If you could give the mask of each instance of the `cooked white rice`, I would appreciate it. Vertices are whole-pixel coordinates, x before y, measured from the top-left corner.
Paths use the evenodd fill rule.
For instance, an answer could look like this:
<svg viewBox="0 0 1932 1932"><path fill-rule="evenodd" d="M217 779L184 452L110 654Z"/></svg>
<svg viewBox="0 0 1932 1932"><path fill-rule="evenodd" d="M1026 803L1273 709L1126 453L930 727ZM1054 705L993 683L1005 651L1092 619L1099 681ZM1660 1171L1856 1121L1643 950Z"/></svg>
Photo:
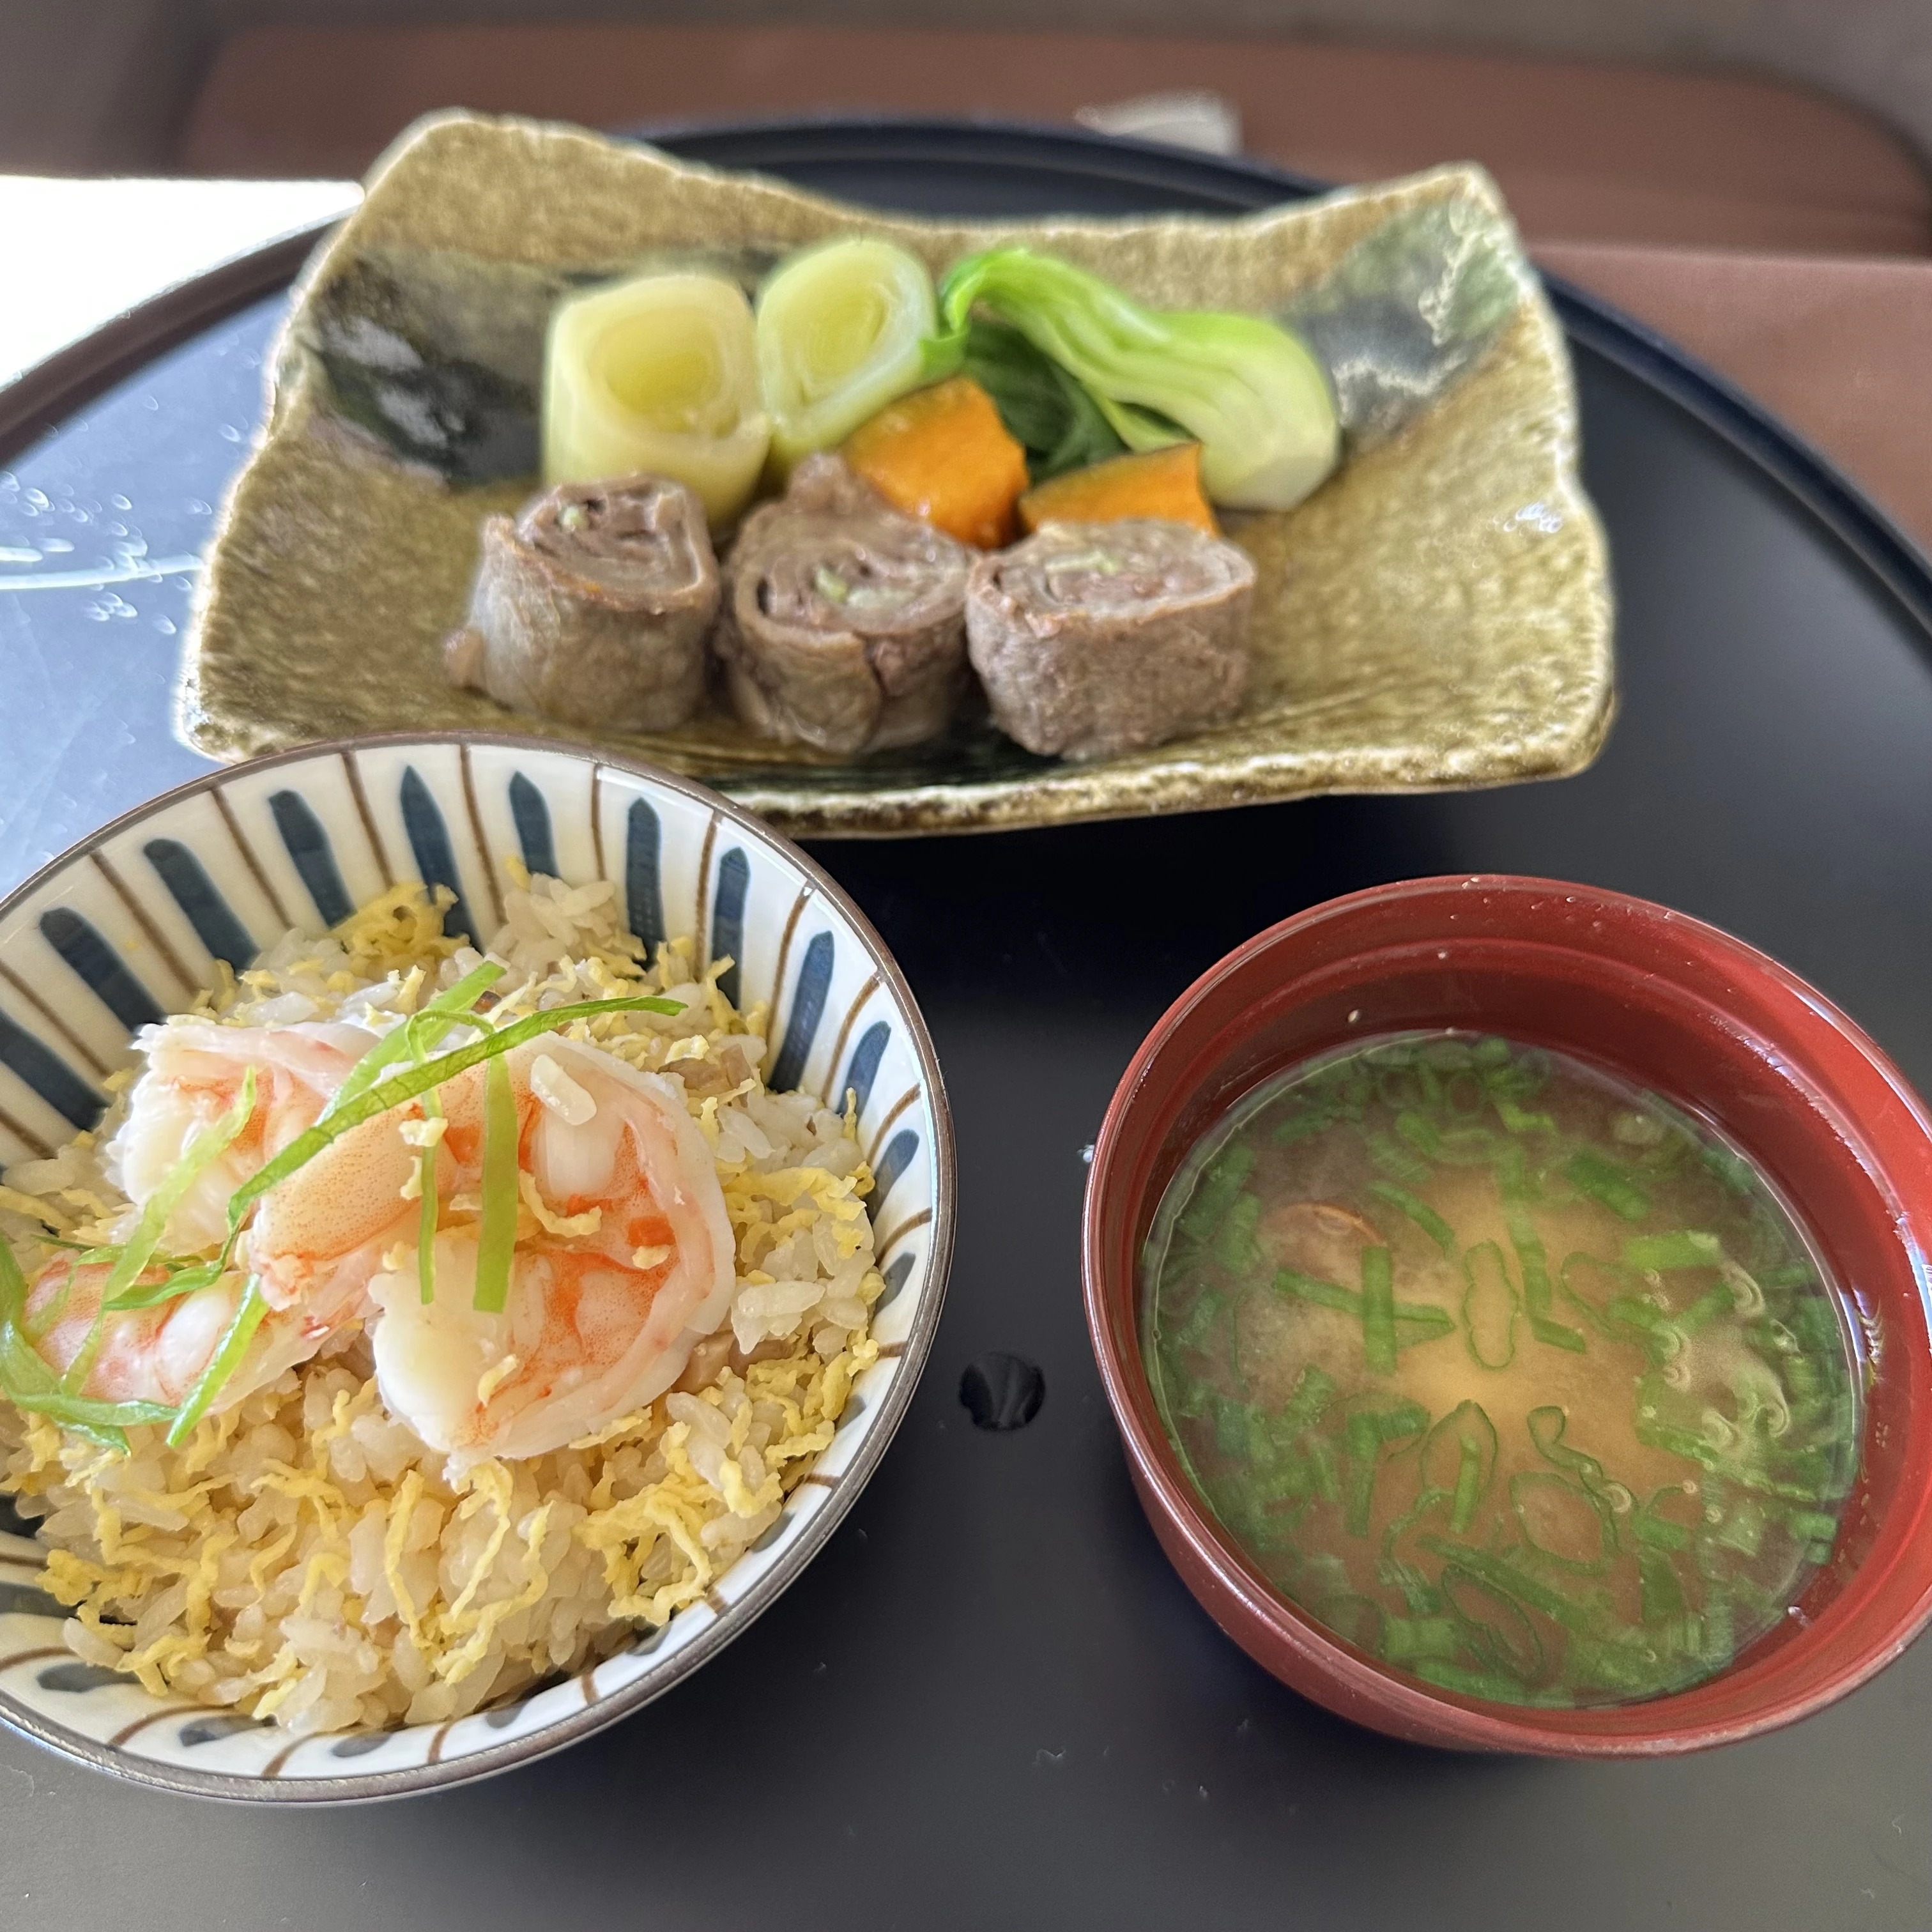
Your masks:
<svg viewBox="0 0 1932 1932"><path fill-rule="evenodd" d="M680 1016L610 1015L570 1028L638 1066L676 1077L712 1148L738 1245L738 1282L727 1328L697 1350L676 1390L590 1438L528 1461L485 1460L452 1482L442 1457L384 1412L359 1329L167 1448L160 1428L131 1429L125 1459L0 1400L0 1480L50 1546L46 1587L73 1611L64 1634L77 1656L137 1676L148 1689L247 1712L301 1733L451 1720L613 1651L635 1623L660 1625L695 1600L778 1520L784 1500L830 1441L854 1376L877 1357L868 1314L880 1289L855 1123L805 1094L766 1091L764 1009L739 1015L716 986L727 960L698 974L691 940L673 940L652 962L618 920L611 885L571 888L513 867L506 925L490 949L512 970L499 985L502 1018L573 1000L659 991L686 1004ZM481 962L441 935L442 906L407 886L388 893L326 938L290 933L236 982L226 976L198 1010L238 1025L406 1015ZM30 1277L50 1255L43 1234L106 1241L126 1231L133 1213L102 1168L113 1116L51 1160L16 1164L0 1190L0 1229Z"/></svg>

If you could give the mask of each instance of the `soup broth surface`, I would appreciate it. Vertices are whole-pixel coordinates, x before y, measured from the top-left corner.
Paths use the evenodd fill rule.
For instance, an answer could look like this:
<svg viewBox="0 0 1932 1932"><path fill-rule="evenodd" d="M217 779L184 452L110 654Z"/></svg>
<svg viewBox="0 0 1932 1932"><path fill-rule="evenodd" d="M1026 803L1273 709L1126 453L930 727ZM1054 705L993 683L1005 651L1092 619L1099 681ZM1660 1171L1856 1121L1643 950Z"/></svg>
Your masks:
<svg viewBox="0 0 1932 1932"><path fill-rule="evenodd" d="M1167 1432L1202 1498L1279 1590L1342 1637L1430 1684L1503 1702L1588 1706L1652 1699L1710 1678L1786 1615L1832 1548L1862 1440L1858 1364L1840 1298L1791 1213L1748 1161L1712 1130L1652 1095L1566 1054L1451 1032L1388 1036L1291 1070L1246 1096L1196 1147L1163 1196L1144 1256L1145 1364Z"/></svg>

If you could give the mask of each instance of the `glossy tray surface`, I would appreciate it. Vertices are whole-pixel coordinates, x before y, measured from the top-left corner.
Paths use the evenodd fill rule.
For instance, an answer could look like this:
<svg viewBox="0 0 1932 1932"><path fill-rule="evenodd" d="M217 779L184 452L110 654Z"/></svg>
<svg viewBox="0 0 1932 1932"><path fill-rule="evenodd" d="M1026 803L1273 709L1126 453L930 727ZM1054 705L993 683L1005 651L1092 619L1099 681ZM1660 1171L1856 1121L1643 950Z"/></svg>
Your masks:
<svg viewBox="0 0 1932 1932"><path fill-rule="evenodd" d="M1711 1756L1640 1766L1480 1761L1404 1748L1330 1719L1261 1674L1211 1626L1167 1566L1136 1504L1084 1336L1077 1278L1082 1159L1120 1070L1169 1000L1224 951L1298 907L1385 878L1485 868L1576 878L1678 904L1780 956L1868 1028L1922 1089L1932 1086L1932 587L1921 560L1837 478L1722 388L1588 303L1558 295L1579 368L1587 484L1609 530L1616 575L1623 709L1601 762L1578 779L1488 794L1329 801L969 841L816 848L894 948L932 1024L958 1128L962 1219L951 1293L926 1379L878 1476L807 1576L720 1662L637 1717L557 1759L450 1797L296 1818L207 1810L124 1790L1 1736L9 1926L275 1924L490 1929L542 1923L742 1926L1381 1928L1874 1928L1918 1932L1932 1921L1932 1652L1922 1646L1844 1705L1790 1732ZM166 735L166 697L189 577L0 592L0 658L9 674L0 769L0 885L122 808L205 766ZM7 583L145 542L153 559L191 556L254 418L272 298L196 335L40 436L0 426L0 547L17 552L52 531L76 549L0 566ZM835 126L718 132L677 140L694 158L781 172L816 190L939 214L1249 208L1293 188L1269 172L1074 136L944 128ZM992 1350L1039 1365L1046 1400L1023 1430L982 1432L959 1400L962 1375Z"/></svg>

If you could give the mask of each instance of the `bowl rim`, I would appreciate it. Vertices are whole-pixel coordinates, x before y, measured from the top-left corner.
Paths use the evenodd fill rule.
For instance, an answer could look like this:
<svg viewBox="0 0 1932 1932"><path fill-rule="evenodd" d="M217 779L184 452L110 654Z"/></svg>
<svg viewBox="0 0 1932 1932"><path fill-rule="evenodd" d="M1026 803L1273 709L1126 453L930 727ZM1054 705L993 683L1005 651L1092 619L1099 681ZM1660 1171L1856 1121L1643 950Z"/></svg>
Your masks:
<svg viewBox="0 0 1932 1932"><path fill-rule="evenodd" d="M1251 937L1208 968L1174 1000L1148 1033L1118 1083L1096 1140L1082 1216L1082 1298L1090 1340L1137 1494L1168 1560L1182 1570L1174 1544L1185 1546L1205 1574L1201 1587L1183 1570L1181 1577L1199 1604L1246 1650L1209 1593L1304 1658L1326 1682L1354 1694L1354 1705L1435 1720L1428 1742L1448 1747L1576 1758L1636 1757L1689 1753L1759 1736L1813 1714L1871 1680L1932 1623L1932 1581L1880 1635L1805 1693L1744 1716L1668 1726L1670 1708L1704 1687L1612 1708L1652 1708L1666 1720L1653 1730L1631 1733L1575 1732L1511 1717L1511 1707L1456 1696L1396 1673L1336 1638L1270 1586L1174 1468L1167 1444L1144 1424L1135 1394L1148 1385L1137 1353L1117 1346L1103 1210L1130 1119L1140 1109L1148 1072L1190 1018L1244 965L1300 931L1407 898L1450 897L1471 890L1552 896L1672 929L1807 1009L1901 1100L1923 1145L1932 1150L1932 1116L1886 1052L1834 1002L1776 959L1720 928L1654 901L1607 888L1521 874L1460 873L1390 880L1305 907ZM1888 1138L1864 1124L1873 1149L1897 1152L1895 1130ZM1544 942L1524 934L1501 940L1488 934L1486 944L1534 947Z"/></svg>
<svg viewBox="0 0 1932 1932"><path fill-rule="evenodd" d="M898 962L869 920L845 890L795 842L722 793L640 758L529 733L454 728L394 731L322 740L218 767L149 798L74 842L0 898L0 922L70 866L158 812L217 788L238 775L363 752L427 746L485 746L558 757L645 779L709 808L798 868L816 892L830 902L861 939L904 1019L919 1063L932 1127L934 1198L925 1290L896 1374L850 1464L795 1540L753 1586L655 1671L648 1669L636 1682L530 1734L460 1756L390 1771L288 1779L198 1770L135 1757L81 1736L33 1712L0 1684L0 1720L44 1747L125 1781L180 1793L244 1804L348 1804L397 1797L486 1778L545 1757L638 1710L682 1682L766 1611L823 1548L872 1478L901 1425L921 1380L943 1309L956 1238L958 1190L954 1131L941 1069L925 1018Z"/></svg>

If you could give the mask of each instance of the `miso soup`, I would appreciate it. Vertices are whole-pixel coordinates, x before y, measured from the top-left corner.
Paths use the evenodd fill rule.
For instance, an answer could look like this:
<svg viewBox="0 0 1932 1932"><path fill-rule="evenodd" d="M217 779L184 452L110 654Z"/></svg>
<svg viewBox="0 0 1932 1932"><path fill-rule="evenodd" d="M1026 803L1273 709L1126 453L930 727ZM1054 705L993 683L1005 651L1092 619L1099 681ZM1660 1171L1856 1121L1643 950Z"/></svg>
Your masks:
<svg viewBox="0 0 1932 1932"><path fill-rule="evenodd" d="M1280 1591L1338 1634L1388 1664L1454 1691L1517 1704L1602 1705L1657 1697L1707 1679L1784 1617L1830 1552L1860 1456L1859 1365L1840 1298L1792 1213L1749 1162L1711 1129L1651 1095L1568 1056L1491 1037L1446 1033L1388 1036L1290 1071L1245 1098L1192 1152L1162 1201L1143 1258L1144 1348L1165 1428L1202 1497Z"/></svg>

